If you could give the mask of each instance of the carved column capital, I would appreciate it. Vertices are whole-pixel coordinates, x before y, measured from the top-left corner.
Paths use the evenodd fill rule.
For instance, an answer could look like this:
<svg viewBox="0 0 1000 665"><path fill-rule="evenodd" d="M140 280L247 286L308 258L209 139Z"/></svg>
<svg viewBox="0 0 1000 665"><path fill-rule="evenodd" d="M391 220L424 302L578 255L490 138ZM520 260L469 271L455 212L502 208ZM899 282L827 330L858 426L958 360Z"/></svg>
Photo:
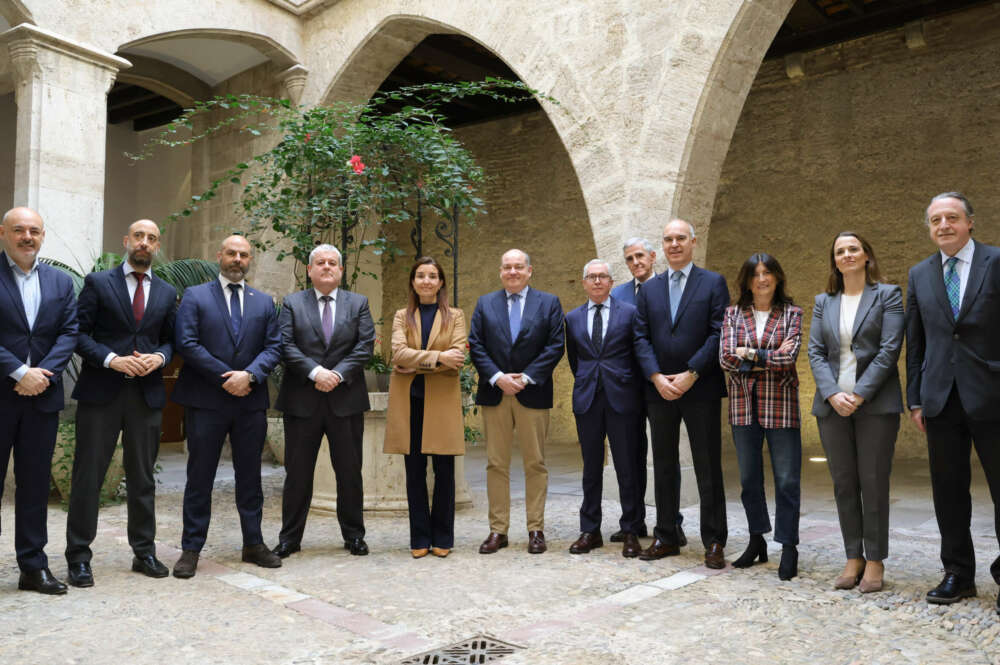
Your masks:
<svg viewBox="0 0 1000 665"><path fill-rule="evenodd" d="M300 64L296 64L283 72L277 76L282 83L289 98L293 105L298 105L300 99L308 77L309 70Z"/></svg>

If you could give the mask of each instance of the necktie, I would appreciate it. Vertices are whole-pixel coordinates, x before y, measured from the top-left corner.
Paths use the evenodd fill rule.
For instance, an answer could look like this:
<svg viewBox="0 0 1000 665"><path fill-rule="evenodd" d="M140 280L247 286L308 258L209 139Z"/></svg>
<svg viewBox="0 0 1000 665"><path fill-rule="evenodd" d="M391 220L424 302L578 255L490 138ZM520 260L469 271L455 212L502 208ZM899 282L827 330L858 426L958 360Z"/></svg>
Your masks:
<svg viewBox="0 0 1000 665"><path fill-rule="evenodd" d="M144 281L146 277L145 273L136 272L132 272L137 282L137 286L133 296L132 309L136 323L140 323L144 315L145 304L144 285Z"/></svg>
<svg viewBox="0 0 1000 665"><path fill-rule="evenodd" d="M601 349L603 342L603 322L601 312L604 304L594 304L594 315L592 327L592 342L597 350Z"/></svg>
<svg viewBox="0 0 1000 665"><path fill-rule="evenodd" d="M519 302L521 295L518 293L510 295L509 324L512 344L516 339L520 329L521 313Z"/></svg>
<svg viewBox="0 0 1000 665"><path fill-rule="evenodd" d="M239 297L239 292L242 287L238 284L231 284L227 286L231 290L230 301L231 324L235 335L239 335L242 322L242 314Z"/></svg>
<svg viewBox="0 0 1000 665"><path fill-rule="evenodd" d="M676 271L670 275L670 286L669 291L671 318L672 322L676 320L676 316L683 291L682 281L684 274L680 271Z"/></svg>
<svg viewBox="0 0 1000 665"><path fill-rule="evenodd" d="M960 280L956 266L958 261L957 257L950 257L946 262L946 267L944 275L944 281L946 290L953 315L957 319L960 307Z"/></svg>
<svg viewBox="0 0 1000 665"><path fill-rule="evenodd" d="M326 344L329 345L333 332L333 322L331 302L333 297L329 296L322 296L320 300L323 302L322 321L322 327Z"/></svg>

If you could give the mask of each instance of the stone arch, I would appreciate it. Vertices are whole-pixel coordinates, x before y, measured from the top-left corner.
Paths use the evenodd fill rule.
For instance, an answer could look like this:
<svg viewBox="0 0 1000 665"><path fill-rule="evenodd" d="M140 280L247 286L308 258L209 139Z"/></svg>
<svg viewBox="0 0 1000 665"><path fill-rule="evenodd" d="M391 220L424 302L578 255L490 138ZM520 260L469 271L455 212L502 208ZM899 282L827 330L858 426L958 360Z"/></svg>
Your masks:
<svg viewBox="0 0 1000 665"><path fill-rule="evenodd" d="M32 13L24 3L20 0L2 0L0 3L0 16L7 24L10 27L18 25L22 23L35 23Z"/></svg>
<svg viewBox="0 0 1000 665"><path fill-rule="evenodd" d="M270 36L241 30L214 28L190 28L152 34L123 44L118 49L123 51L161 41L172 39L187 39L196 38L226 41L252 47L261 53L279 68L284 69L300 63L293 52Z"/></svg>

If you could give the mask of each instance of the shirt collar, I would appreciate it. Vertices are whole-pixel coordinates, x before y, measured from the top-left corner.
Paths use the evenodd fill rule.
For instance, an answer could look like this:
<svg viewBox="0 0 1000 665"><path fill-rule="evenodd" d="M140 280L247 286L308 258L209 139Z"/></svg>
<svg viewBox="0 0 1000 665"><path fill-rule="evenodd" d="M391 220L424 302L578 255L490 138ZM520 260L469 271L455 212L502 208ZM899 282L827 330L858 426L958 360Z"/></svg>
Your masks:
<svg viewBox="0 0 1000 665"><path fill-rule="evenodd" d="M954 255L963 263L971 263L974 251L974 243L971 237L970 237L966 244ZM942 259L942 264L946 263L950 257L945 254L944 251L940 251Z"/></svg>
<svg viewBox="0 0 1000 665"><path fill-rule="evenodd" d="M684 274L685 279L688 278L693 267L693 262L689 262L689 263L678 271L676 271L668 267L668 279L672 278L673 274L676 272L680 272Z"/></svg>
<svg viewBox="0 0 1000 665"><path fill-rule="evenodd" d="M522 299L526 298L527 294L530 288L526 285L522 290L517 293ZM509 300L513 294L505 289L505 297Z"/></svg>
<svg viewBox="0 0 1000 665"><path fill-rule="evenodd" d="M338 293L339 291L339 287L337 287L328 294L334 302L336 302ZM316 296L318 303L325 295L319 290L314 287L314 292Z"/></svg>
<svg viewBox="0 0 1000 665"><path fill-rule="evenodd" d="M632 281L634 286L637 287L643 284L648 282L657 276L657 271L653 270L650 275L645 281L641 282L636 278L634 276Z"/></svg>
<svg viewBox="0 0 1000 665"><path fill-rule="evenodd" d="M595 305L600 304L606 307L609 307L610 296L608 296L601 303L597 303L591 299L588 299L588 309L594 309Z"/></svg>
<svg viewBox="0 0 1000 665"><path fill-rule="evenodd" d="M245 279L242 279L238 282L234 282L225 277L223 274L219 273L218 278L222 286L224 294L226 292L229 285L232 284L237 284L241 286L245 290L246 286Z"/></svg>
<svg viewBox="0 0 1000 665"><path fill-rule="evenodd" d="M122 265L123 273L126 277L133 273L139 272L126 260ZM141 273L151 277L150 271L146 271Z"/></svg>
<svg viewBox="0 0 1000 665"><path fill-rule="evenodd" d="M10 255L5 253L8 264L12 270L16 270L20 275L29 276L38 270L39 260L37 256L28 272L24 272L17 264Z"/></svg>

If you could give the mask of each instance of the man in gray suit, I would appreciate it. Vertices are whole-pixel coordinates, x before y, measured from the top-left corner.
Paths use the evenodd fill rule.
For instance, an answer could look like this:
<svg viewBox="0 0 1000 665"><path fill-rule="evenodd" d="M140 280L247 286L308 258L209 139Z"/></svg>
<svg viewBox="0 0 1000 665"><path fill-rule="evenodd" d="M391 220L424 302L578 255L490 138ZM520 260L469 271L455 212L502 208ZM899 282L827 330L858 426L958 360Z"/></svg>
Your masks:
<svg viewBox="0 0 1000 665"><path fill-rule="evenodd" d="M934 505L941 536L941 557L945 573L942 583L927 593L928 603L947 604L976 595L974 549L971 535L970 448L974 445L986 476L994 503L995 529L1000 542L1000 418L996 412L1000 391L1000 350L996 343L996 331L1000 329L1000 248L977 242L971 238L974 223L972 207L967 198L957 191L935 195L927 209L925 218L931 238L940 250L910 269L907 293L907 342L906 346L907 400L913 422L927 435ZM990 573L1000 584L1000 556L991 564ZM1000 595L996 607L1000 614Z"/></svg>
<svg viewBox="0 0 1000 665"><path fill-rule="evenodd" d="M276 406L283 413L286 447L286 475L282 505L283 524L274 553L283 558L299 551L312 496L314 471L322 438L326 434L337 485L337 514L346 548L353 555L368 555L363 518L362 452L364 413L370 406L362 371L373 352L375 332L366 297L340 289L343 270L341 253L333 245L321 244L310 253L307 273L313 287L285 296L279 320L283 343L284 375Z"/></svg>

